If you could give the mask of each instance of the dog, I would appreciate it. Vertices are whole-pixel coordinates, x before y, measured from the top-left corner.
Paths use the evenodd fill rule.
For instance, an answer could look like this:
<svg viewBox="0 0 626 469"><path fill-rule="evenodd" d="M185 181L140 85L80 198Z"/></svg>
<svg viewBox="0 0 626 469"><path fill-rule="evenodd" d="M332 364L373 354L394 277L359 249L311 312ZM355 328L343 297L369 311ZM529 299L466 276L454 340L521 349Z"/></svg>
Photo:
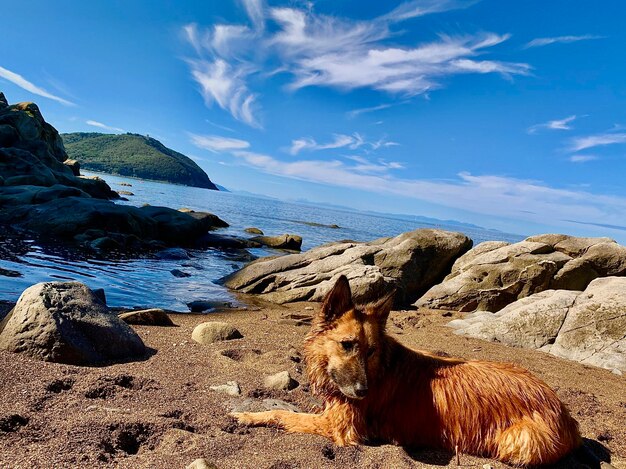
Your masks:
<svg viewBox="0 0 626 469"><path fill-rule="evenodd" d="M409 349L385 333L385 325L393 304L393 293L374 303L361 307L354 305L347 277L341 276L327 295L306 339L304 347L307 370L312 392L324 399L325 409L319 414L297 413L279 410L253 413L245 412L231 414L241 423L253 426L276 426L290 432L300 432L326 436L340 446L384 442L410 447L430 447L493 458L515 465L525 466L555 463L582 444L577 423L552 389L529 372L511 364L441 357L428 352Z"/></svg>

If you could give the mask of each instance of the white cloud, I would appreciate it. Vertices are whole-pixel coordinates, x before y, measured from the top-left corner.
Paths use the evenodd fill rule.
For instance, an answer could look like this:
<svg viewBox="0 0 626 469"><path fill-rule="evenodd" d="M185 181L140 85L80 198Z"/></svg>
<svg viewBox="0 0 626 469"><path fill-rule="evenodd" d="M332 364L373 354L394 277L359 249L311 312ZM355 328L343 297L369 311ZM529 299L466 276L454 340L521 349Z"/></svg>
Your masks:
<svg viewBox="0 0 626 469"><path fill-rule="evenodd" d="M253 126L260 126L258 116L258 94L251 90L251 77L266 79L278 73L288 75L288 88L292 90L313 86L350 90L361 88L373 89L392 95L415 96L444 86L446 77L461 74L479 74L496 73L508 78L514 75L529 75L531 67L527 64L477 58L509 38L507 34L482 33L464 36L439 35L435 40L408 46L388 45L387 40L402 33L391 32L390 26L396 22L423 15L466 7L477 2L456 0L415 0L404 3L386 15L368 20L355 20L314 13L310 4L308 8L283 7L268 8L259 0L241 0L254 28L243 25L218 24L201 30L193 23L183 28L184 36L198 56L188 60L193 78L199 85L207 105L217 104L236 119ZM382 105L371 109L355 110L352 116L386 107ZM272 27L264 27L266 21L273 23Z"/></svg>
<svg viewBox="0 0 626 469"><path fill-rule="evenodd" d="M363 114L368 113L374 112L392 107L394 105L388 102L387 104L383 104L375 106L355 109L350 111L346 112L347 117L351 119Z"/></svg>
<svg viewBox="0 0 626 469"><path fill-rule="evenodd" d="M314 151L343 148L347 148L354 150L364 146L372 150L376 150L382 147L386 147L400 145L396 142L388 141L384 138L376 141L366 141L361 134L356 132L351 135L339 134L334 134L332 141L325 143L318 143L315 139L304 137L299 139L293 140L291 146L288 151L291 155L296 155L303 150Z"/></svg>
<svg viewBox="0 0 626 469"><path fill-rule="evenodd" d="M569 157L569 161L575 163L583 163L599 159L596 155L590 155L576 154L578 155L573 155Z"/></svg>
<svg viewBox="0 0 626 469"><path fill-rule="evenodd" d="M580 35L578 36L572 35L553 37L535 38L537 39L532 40L525 45L525 49L526 48L540 47L557 43L569 43L587 40L600 39L606 38L605 36L593 35L588 34L584 35Z"/></svg>
<svg viewBox="0 0 626 469"><path fill-rule="evenodd" d="M626 133L602 133L604 134L599 134L582 137L573 138L570 148L571 151L575 152L601 146L626 143Z"/></svg>
<svg viewBox="0 0 626 469"><path fill-rule="evenodd" d="M69 101L50 93L41 87L37 86L20 75L0 66L0 78L2 78L33 94L53 100L67 106L75 106L75 104Z"/></svg>
<svg viewBox="0 0 626 469"><path fill-rule="evenodd" d="M353 164L347 164L341 161L304 160L298 161L281 161L271 156L245 151L237 151L232 153L245 164L266 173L306 181L420 200L477 213L524 219L537 222L554 222L558 220L585 220L589 222L621 224L626 216L626 198L597 194L583 190L578 191L551 187L542 182L492 175L477 176L463 172L458 174L456 179L444 181L421 179L405 179L391 176L386 172L379 174L355 169L364 162L358 161Z"/></svg>
<svg viewBox="0 0 626 469"><path fill-rule="evenodd" d="M435 13L439 13L447 11L466 8L478 2L480 0L413 0L404 3L400 5L383 17L393 21L400 21Z"/></svg>
<svg viewBox="0 0 626 469"><path fill-rule="evenodd" d="M573 128L569 124L577 118L576 114L562 119L549 121L545 123L537 124L532 126L528 129L528 133L535 133L538 129L561 130L570 130Z"/></svg>
<svg viewBox="0 0 626 469"><path fill-rule="evenodd" d="M202 135L190 134L191 142L197 147L208 150L215 153L225 151L242 150L250 147L249 142L244 140L213 135Z"/></svg>
<svg viewBox="0 0 626 469"><path fill-rule="evenodd" d="M263 0L240 0L243 4L248 16L253 24L257 29L262 29L264 26L264 12L265 6Z"/></svg>
<svg viewBox="0 0 626 469"><path fill-rule="evenodd" d="M117 132L125 132L124 129L119 128L110 126L100 122L92 120L88 120L84 122L88 125L106 130Z"/></svg>

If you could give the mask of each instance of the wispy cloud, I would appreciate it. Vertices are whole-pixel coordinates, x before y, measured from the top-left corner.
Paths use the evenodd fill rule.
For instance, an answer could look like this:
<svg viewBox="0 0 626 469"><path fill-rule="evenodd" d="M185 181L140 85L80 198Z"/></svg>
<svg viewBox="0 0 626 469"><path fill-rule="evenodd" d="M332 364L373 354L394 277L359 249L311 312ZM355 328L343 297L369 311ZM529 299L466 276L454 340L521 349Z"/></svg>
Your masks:
<svg viewBox="0 0 626 469"><path fill-rule="evenodd" d="M569 157L569 161L575 163L583 163L595 160L599 159L598 158L598 156L594 155L590 155L576 154L578 155L573 155Z"/></svg>
<svg viewBox="0 0 626 469"><path fill-rule="evenodd" d="M411 0L400 5L390 12L382 17L392 21L401 21L430 14L443 12L453 10L467 8L481 0Z"/></svg>
<svg viewBox="0 0 626 469"><path fill-rule="evenodd" d="M88 125L110 131L117 132L121 132L119 133L125 132L125 130L120 128L110 126L100 122L92 120L88 120L84 122Z"/></svg>
<svg viewBox="0 0 626 469"><path fill-rule="evenodd" d="M558 130L570 130L573 128L569 124L577 118L576 114L563 119L548 121L549 122L534 125L528 128L528 133L534 133L541 129Z"/></svg>
<svg viewBox="0 0 626 469"><path fill-rule="evenodd" d="M557 220L567 220L584 219L591 223L621 223L626 217L626 198L552 187L542 182L492 175L474 175L464 172L459 173L456 179L444 181L421 179L407 179L395 177L386 172L379 174L356 169L363 161L350 164L337 160L330 161L318 160L282 161L272 156L246 151L235 151L234 155L244 164L269 174L334 186L344 187L376 193L412 198L472 212L508 217L514 216L531 221L552 223Z"/></svg>
<svg viewBox="0 0 626 469"><path fill-rule="evenodd" d="M626 133L620 132L622 133L608 133L598 134L575 138L571 141L570 150L576 152L600 146L605 146L609 145L626 143Z"/></svg>
<svg viewBox="0 0 626 469"><path fill-rule="evenodd" d="M22 76L5 68L0 67L0 77L33 94L56 101L67 106L75 106L75 104L67 100L50 93L44 89L34 84L26 79Z"/></svg>
<svg viewBox="0 0 626 469"><path fill-rule="evenodd" d="M327 150L332 149L347 148L355 150L361 147L367 147L372 150L376 150L382 147L387 147L400 145L396 142L389 141L383 138L375 141L368 141L360 134L356 132L351 135L339 134L333 134L333 140L325 143L318 143L315 139L309 138L302 138L293 140L291 146L288 151L290 154L295 155L304 150L311 151Z"/></svg>
<svg viewBox="0 0 626 469"><path fill-rule="evenodd" d="M484 59L484 54L510 37L506 34L482 33L461 36L440 35L431 41L408 46L388 45L386 40L399 35L391 30L391 25L414 17L467 7L477 2L456 0L416 0L405 2L385 15L368 20L357 20L314 13L311 3L307 8L285 7L268 8L259 0L241 0L253 26L218 24L203 29L192 23L183 28L184 35L197 57L186 60L208 106L216 103L238 120L259 127L259 94L252 90L251 79L263 80L278 73L288 75L288 88L292 90L314 86L348 90L366 88L405 98L444 87L446 77L461 74L499 74L505 77L530 74L529 64ZM273 27L264 27L271 22Z"/></svg>
<svg viewBox="0 0 626 469"><path fill-rule="evenodd" d="M231 138L215 135L202 135L190 134L191 142L198 147L215 153L219 152L248 149L250 146L249 142L241 139Z"/></svg>
<svg viewBox="0 0 626 469"><path fill-rule="evenodd" d="M587 34L585 35L572 35L553 37L536 38L527 43L523 48L529 48L540 47L557 43L570 43L587 40L602 39L606 37L604 36Z"/></svg>
<svg viewBox="0 0 626 469"><path fill-rule="evenodd" d="M394 105L391 103L386 103L388 104L383 104L375 106L355 109L350 111L346 112L347 117L351 119L363 114L368 113L374 112L392 107Z"/></svg>

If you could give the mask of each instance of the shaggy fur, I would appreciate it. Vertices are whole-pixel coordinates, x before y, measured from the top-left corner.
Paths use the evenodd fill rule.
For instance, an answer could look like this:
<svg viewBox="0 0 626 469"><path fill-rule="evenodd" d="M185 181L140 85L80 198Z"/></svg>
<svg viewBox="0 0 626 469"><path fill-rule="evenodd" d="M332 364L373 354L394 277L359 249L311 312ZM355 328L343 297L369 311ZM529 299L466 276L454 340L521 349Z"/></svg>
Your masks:
<svg viewBox="0 0 626 469"><path fill-rule="evenodd" d="M320 415L277 411L232 414L241 422L250 425L276 425L290 432L302 432L326 436L339 445L352 445L374 441L383 441L405 446L429 446L494 458L517 465L530 465L554 463L581 444L578 425L552 390L544 383L525 370L509 364L438 357L428 352L408 349L385 333L385 324L393 303L391 295L374 304L359 309L352 304L349 282L342 275L327 296L305 342L305 354L312 391L324 399L326 408Z"/></svg>

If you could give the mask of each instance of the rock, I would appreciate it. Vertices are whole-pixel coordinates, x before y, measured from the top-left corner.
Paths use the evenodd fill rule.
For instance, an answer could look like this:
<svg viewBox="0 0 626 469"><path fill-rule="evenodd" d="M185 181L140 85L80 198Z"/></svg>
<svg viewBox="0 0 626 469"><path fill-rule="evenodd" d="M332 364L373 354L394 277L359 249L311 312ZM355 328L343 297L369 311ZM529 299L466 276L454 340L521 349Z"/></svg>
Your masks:
<svg viewBox="0 0 626 469"><path fill-rule="evenodd" d="M261 247L260 243L250 240L233 236L225 235L219 235L212 233L207 233L200 237L196 242L196 247L204 249L205 248L217 248L225 250L239 250L249 248L256 248Z"/></svg>
<svg viewBox="0 0 626 469"><path fill-rule="evenodd" d="M132 184L123 182L122 182L118 184L121 186L130 187L132 187Z"/></svg>
<svg viewBox="0 0 626 469"><path fill-rule="evenodd" d="M188 273L180 270L178 269L172 269L170 272L172 275L178 278L184 278L191 277L191 274Z"/></svg>
<svg viewBox="0 0 626 469"><path fill-rule="evenodd" d="M190 256L186 250L182 248L170 248L159 251L155 255L158 259L167 260L189 260Z"/></svg>
<svg viewBox="0 0 626 469"><path fill-rule="evenodd" d="M260 294L264 299L278 303L284 303L296 301L320 301L341 274L348 276L356 302L365 302L375 300L396 287L396 306L406 305L414 301L429 288L441 280L449 271L455 259L471 247L471 240L462 234L438 230L422 229L402 234L394 238L383 238L367 243L345 242L329 244L312 249L302 254L292 254L274 258L263 258L252 263L221 280L228 287L245 293Z"/></svg>
<svg viewBox="0 0 626 469"><path fill-rule="evenodd" d="M103 288L100 288L96 289L92 289L93 294L105 305L107 304L106 296L105 291Z"/></svg>
<svg viewBox="0 0 626 469"><path fill-rule="evenodd" d="M80 176L80 163L76 160L72 159L68 159L63 162L67 167L69 167L72 172L73 176Z"/></svg>
<svg viewBox="0 0 626 469"><path fill-rule="evenodd" d="M192 333L192 339L203 345L207 345L219 341L238 339L243 337L239 331L228 323L222 322L204 322L195 327Z"/></svg>
<svg viewBox="0 0 626 469"><path fill-rule="evenodd" d="M133 192L124 190L120 190L116 192L120 195L130 196L134 196L135 194Z"/></svg>
<svg viewBox="0 0 626 469"><path fill-rule="evenodd" d="M414 304L419 307L437 308L467 312L479 310L496 311L521 298L550 289L584 290L591 281L600 276L615 275L626 275L626 248L607 238L580 238L564 235L549 234L530 237L523 241L513 244L494 242L481 243L456 261L451 272L442 283L433 287Z"/></svg>
<svg viewBox="0 0 626 469"><path fill-rule="evenodd" d="M145 355L146 349L141 339L130 327L112 313L89 288L78 282L38 283L23 292L14 308L0 324L0 349L21 353L42 360L75 365L92 366L141 358Z"/></svg>
<svg viewBox="0 0 626 469"><path fill-rule="evenodd" d="M0 110L2 110L7 107L8 107L8 102L3 92L0 92Z"/></svg>
<svg viewBox="0 0 626 469"><path fill-rule="evenodd" d="M218 216L208 212L199 212L192 210L188 208L182 208L178 210L191 216L202 223L206 230L213 230L218 228L222 228L229 227L229 224L220 218Z"/></svg>
<svg viewBox="0 0 626 469"><path fill-rule="evenodd" d="M263 408L267 410L283 410L293 412L301 412L301 410L295 405L285 401L277 399L265 398L267 399L263 399L262 404Z"/></svg>
<svg viewBox="0 0 626 469"><path fill-rule="evenodd" d="M244 229L244 231L247 233L259 235L264 235L263 231L258 228L254 227L249 227Z"/></svg>
<svg viewBox="0 0 626 469"><path fill-rule="evenodd" d="M128 324L162 326L175 326L165 310L153 308L155 309L138 310L136 311L130 311L119 314L119 318Z"/></svg>
<svg viewBox="0 0 626 469"><path fill-rule="evenodd" d="M291 377L288 371L283 371L266 377L264 381L264 385L267 389L278 390L290 390L295 388L300 384Z"/></svg>
<svg viewBox="0 0 626 469"><path fill-rule="evenodd" d="M608 277L593 280L582 294L578 296L574 305L569 311L553 344L546 349L552 354L583 363L610 369L626 371L626 278Z"/></svg>
<svg viewBox="0 0 626 469"><path fill-rule="evenodd" d="M462 334L511 346L529 348L539 348L554 342L566 316L580 292L565 290L547 290L518 300L494 314L487 312L481 311L468 315L462 320L452 321L449 325L453 327L458 327L457 332Z"/></svg>
<svg viewBox="0 0 626 469"><path fill-rule="evenodd" d="M494 314L487 312L478 312L468 315L464 319L452 321L449 325L456 329L456 333L517 347L533 348L542 350L554 355L588 364L622 372L626 371L626 291L626 277L606 277L593 280L583 292L566 290L547 290L516 301Z"/></svg>
<svg viewBox="0 0 626 469"><path fill-rule="evenodd" d="M241 391L240 387L238 383L234 381L228 381L227 384L210 386L210 389L218 392L226 394L231 396L236 397L241 395Z"/></svg>
<svg viewBox="0 0 626 469"><path fill-rule="evenodd" d="M232 303L227 301L211 300L194 300L194 301L187 303L187 305L192 313L201 313L221 308L232 308Z"/></svg>
<svg viewBox="0 0 626 469"><path fill-rule="evenodd" d="M279 249L291 250L296 251L300 251L302 243L302 237L297 235L287 234L276 236L256 236L250 239L253 241L272 248Z"/></svg>
<svg viewBox="0 0 626 469"><path fill-rule="evenodd" d="M186 469L218 469L217 466L203 458L198 458L186 467Z"/></svg>

